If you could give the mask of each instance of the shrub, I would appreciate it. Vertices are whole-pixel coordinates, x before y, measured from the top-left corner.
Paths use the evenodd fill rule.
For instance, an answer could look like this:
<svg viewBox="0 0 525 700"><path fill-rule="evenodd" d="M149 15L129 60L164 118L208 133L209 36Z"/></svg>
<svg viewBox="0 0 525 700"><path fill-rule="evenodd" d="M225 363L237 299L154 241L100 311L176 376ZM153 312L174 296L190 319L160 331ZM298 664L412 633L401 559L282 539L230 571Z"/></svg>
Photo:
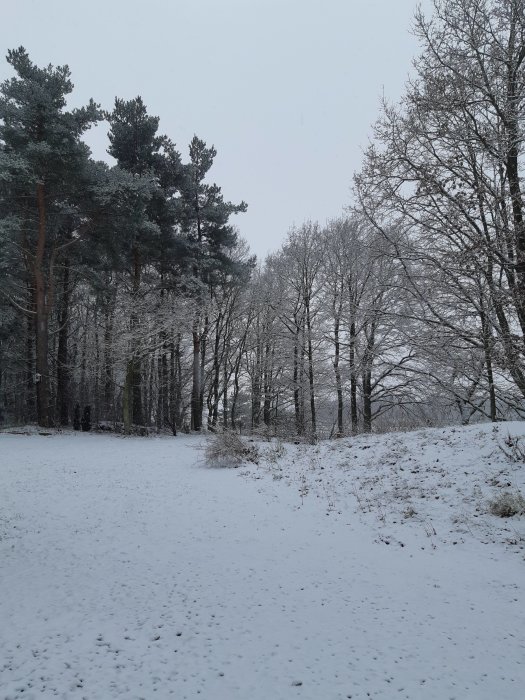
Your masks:
<svg viewBox="0 0 525 700"><path fill-rule="evenodd" d="M411 518L417 515L417 511L415 509L412 505L409 505L405 510L403 513L403 518L407 519Z"/></svg>
<svg viewBox="0 0 525 700"><path fill-rule="evenodd" d="M504 518L512 517L516 515L520 515L525 514L525 499L519 491L514 492L506 491L498 495L496 498L489 502L489 508L491 513L496 516Z"/></svg>
<svg viewBox="0 0 525 700"><path fill-rule="evenodd" d="M287 453L281 441L277 441L276 443L267 448L263 455L266 461L271 463L275 463L283 457Z"/></svg>
<svg viewBox="0 0 525 700"><path fill-rule="evenodd" d="M211 465L219 467L238 467L245 462L249 462L258 463L259 455L258 449L255 444L247 445L237 433L227 431L215 434L209 438L205 452L206 461Z"/></svg>
<svg viewBox="0 0 525 700"><path fill-rule="evenodd" d="M525 439L520 436L513 436L508 434L504 441L504 445L499 446L501 450L512 462L519 463L525 463Z"/></svg>

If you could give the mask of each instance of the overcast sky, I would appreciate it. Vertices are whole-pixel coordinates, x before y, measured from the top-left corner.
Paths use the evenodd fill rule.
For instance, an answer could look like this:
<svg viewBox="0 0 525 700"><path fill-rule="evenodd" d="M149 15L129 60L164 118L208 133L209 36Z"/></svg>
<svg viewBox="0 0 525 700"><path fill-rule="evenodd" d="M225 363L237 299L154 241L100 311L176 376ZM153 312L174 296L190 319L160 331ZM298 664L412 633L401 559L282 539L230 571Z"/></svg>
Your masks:
<svg viewBox="0 0 525 700"><path fill-rule="evenodd" d="M136 0L3 0L0 39L2 54L23 44L36 64L69 65L75 87L72 103L78 106L92 97L109 110L116 96L128 99L141 94L151 114L160 116L160 130L172 138L186 161L188 144L194 133L219 151L209 178L221 186L227 200L248 202L248 211L234 220L258 257L278 248L290 226L309 218L322 222L339 215L351 199L352 173L357 170L383 93L390 99L399 99L419 46L409 32L417 0ZM88 141L96 158L108 160L105 123L89 134ZM5 61L0 64L1 80L12 75ZM422 0L427 9L431 0Z"/></svg>

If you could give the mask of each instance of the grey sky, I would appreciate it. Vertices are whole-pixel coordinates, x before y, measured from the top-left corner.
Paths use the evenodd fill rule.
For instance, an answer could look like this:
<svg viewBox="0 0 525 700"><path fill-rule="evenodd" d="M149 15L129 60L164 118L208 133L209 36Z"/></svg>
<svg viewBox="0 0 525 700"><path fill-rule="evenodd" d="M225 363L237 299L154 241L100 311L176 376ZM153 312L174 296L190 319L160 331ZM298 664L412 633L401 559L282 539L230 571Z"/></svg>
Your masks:
<svg viewBox="0 0 525 700"><path fill-rule="evenodd" d="M217 148L218 154L211 175L231 201L247 200L249 211L234 220L258 257L279 247L289 227L311 217L321 222L338 215L350 201L351 179L360 162L383 93L393 100L400 96L418 46L409 31L417 0L87 0L3 0L0 46L4 56L8 49L23 45L37 64L69 64L75 86L73 104L81 104L91 97L109 110L116 95L128 99L141 94L150 112L161 117L161 131L172 138L187 161L187 145L194 133ZM95 158L107 159L105 123L88 135ZM7 63L0 63L0 79L11 75Z"/></svg>

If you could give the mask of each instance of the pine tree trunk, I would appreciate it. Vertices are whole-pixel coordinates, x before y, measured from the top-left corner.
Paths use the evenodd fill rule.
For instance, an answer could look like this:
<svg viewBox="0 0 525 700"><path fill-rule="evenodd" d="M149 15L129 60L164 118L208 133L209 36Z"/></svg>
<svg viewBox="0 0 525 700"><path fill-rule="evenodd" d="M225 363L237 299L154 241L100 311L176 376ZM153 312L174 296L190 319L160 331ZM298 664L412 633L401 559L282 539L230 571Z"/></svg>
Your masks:
<svg viewBox="0 0 525 700"><path fill-rule="evenodd" d="M25 393L25 400L22 407L21 416L23 423L30 423L37 419L36 409L36 402L34 378L35 376L35 364L34 351L35 319L34 315L28 315L26 325L25 372L26 370ZM31 300L30 304L32 313L36 314L36 308L34 300L34 291L31 289Z"/></svg>
<svg viewBox="0 0 525 700"><path fill-rule="evenodd" d="M86 305L83 333L82 339L81 360L80 385L79 392L79 399L81 406L81 408L85 406L88 401L87 367L87 351L89 311L89 307Z"/></svg>
<svg viewBox="0 0 525 700"><path fill-rule="evenodd" d="M115 396L114 398L113 366L112 348L113 336L114 306L114 297L110 299L106 308L104 330L104 416L105 420L115 420L114 406Z"/></svg>
<svg viewBox="0 0 525 700"><path fill-rule="evenodd" d="M133 283L132 297L133 309L130 316L131 344L130 355L127 364L124 391L124 401L125 407L124 424L126 433L130 433L132 424L143 425L142 393L142 381L141 364L138 354L138 345L136 334L139 324L139 319L136 309L141 278L141 263L139 249L134 245L133 252Z"/></svg>
<svg viewBox="0 0 525 700"><path fill-rule="evenodd" d="M44 261L46 241L46 214L45 193L43 183L37 183L38 219L38 235L36 252L34 262L35 298L36 313L35 322L36 358L37 422L41 427L50 427L51 420L50 413L49 343L49 331L48 327L49 319L48 301L46 297L46 289L44 269Z"/></svg>
<svg viewBox="0 0 525 700"><path fill-rule="evenodd" d="M132 351L132 373L131 377L132 385L132 422L138 425L144 425L142 394L142 370L141 361L138 355L137 341L135 337L132 337L133 348ZM136 246L133 253L134 257L133 295L135 299L138 299L141 277L141 262L139 250ZM137 314L133 314L131 323L133 335L139 326L139 319Z"/></svg>
<svg viewBox="0 0 525 700"><path fill-rule="evenodd" d="M70 381L69 372L68 340L69 338L69 310L71 293L70 284L70 273L69 260L65 260L64 263L61 304L59 316L59 326L57 360L57 410L59 421L62 426L67 426L69 423L69 407L70 403L69 388Z"/></svg>
<svg viewBox="0 0 525 700"><path fill-rule="evenodd" d="M171 345L171 355L173 367L173 371L172 375L174 380L173 390L172 394L173 398L173 407L171 410L173 425L173 434L177 435L177 429L182 429L184 420L182 400L182 371L181 348L182 337L180 333L177 336L177 342Z"/></svg>
<svg viewBox="0 0 525 700"><path fill-rule="evenodd" d="M99 329L98 317L100 305L98 299L94 309L93 318L94 350L95 354L95 359L92 376L93 382L93 392L92 396L93 400L93 406L92 421L97 427L100 421L101 396L100 395L101 361Z"/></svg>

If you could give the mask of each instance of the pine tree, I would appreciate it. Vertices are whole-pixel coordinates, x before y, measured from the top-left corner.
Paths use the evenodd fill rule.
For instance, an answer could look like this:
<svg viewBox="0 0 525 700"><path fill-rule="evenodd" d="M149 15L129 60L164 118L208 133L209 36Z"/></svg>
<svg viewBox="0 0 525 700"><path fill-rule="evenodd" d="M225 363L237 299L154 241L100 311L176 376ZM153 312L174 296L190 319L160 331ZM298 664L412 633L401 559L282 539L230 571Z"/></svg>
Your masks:
<svg viewBox="0 0 525 700"><path fill-rule="evenodd" d="M49 320L53 308L55 293L55 266L72 242L63 237L68 228L64 223L76 198L78 182L85 176L89 165L89 149L81 140L83 133L102 117L100 110L92 100L83 108L65 111L66 97L73 89L68 66L40 68L33 64L24 48L8 51L7 59L17 76L3 82L0 91L0 126L2 199L12 213L8 222L3 222L3 234L21 250L27 274L28 297L20 307L33 318L36 356L35 372L38 424L47 427L53 421L50 403Z"/></svg>
<svg viewBox="0 0 525 700"><path fill-rule="evenodd" d="M180 157L173 144L166 136L158 135L159 118L149 115L140 96L128 101L116 98L114 111L106 116L110 124L108 153L117 160L119 168L146 183L146 187L127 200L128 210L123 223L127 229L123 238L123 263L129 272L132 299L138 302L143 270L146 264L164 267L174 250L174 229L177 213L174 197L181 179L181 168ZM123 401L124 421L126 432L130 431L132 423L144 424L142 392L142 367L140 351L135 339L135 330L140 322L135 303L130 319L131 346L126 371Z"/></svg>
<svg viewBox="0 0 525 700"><path fill-rule="evenodd" d="M239 270L229 254L237 245L237 233L229 221L231 215L246 211L247 207L245 201L237 205L224 201L220 187L214 184L204 182L216 155L216 150L213 146L208 148L205 143L195 135L189 146L190 162L186 167L181 197L181 217L182 229L187 238L189 256L191 260L193 276L196 284L196 312L192 327L193 361L191 410L191 425L194 430L200 430L202 426L203 398L204 394L203 378L207 336L209 323L205 308L206 293L213 285L216 274L228 271L234 274Z"/></svg>

